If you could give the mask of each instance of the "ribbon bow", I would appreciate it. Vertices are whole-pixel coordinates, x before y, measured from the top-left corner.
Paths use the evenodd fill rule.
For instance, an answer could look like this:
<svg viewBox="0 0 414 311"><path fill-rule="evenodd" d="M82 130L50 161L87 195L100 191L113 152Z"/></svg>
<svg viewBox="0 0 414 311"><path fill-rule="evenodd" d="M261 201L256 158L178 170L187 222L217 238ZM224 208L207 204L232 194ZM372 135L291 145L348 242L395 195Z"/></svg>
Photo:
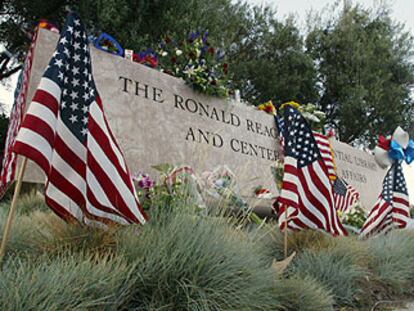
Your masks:
<svg viewBox="0 0 414 311"><path fill-rule="evenodd" d="M399 127L394 131L393 137L386 138L383 136L379 136L378 144L374 151L376 161L381 167L385 168L392 164L393 162L398 161L405 161L408 165L414 161L414 140L410 140L407 133Z"/></svg>

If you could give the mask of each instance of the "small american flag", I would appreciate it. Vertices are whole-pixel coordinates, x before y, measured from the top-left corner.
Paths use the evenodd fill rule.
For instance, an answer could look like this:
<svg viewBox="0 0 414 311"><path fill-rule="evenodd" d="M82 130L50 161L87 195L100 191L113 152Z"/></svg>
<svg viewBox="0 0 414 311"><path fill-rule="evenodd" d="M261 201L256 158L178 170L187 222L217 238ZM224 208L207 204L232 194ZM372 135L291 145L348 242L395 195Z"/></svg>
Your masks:
<svg viewBox="0 0 414 311"><path fill-rule="evenodd" d="M328 170L329 177L332 181L336 179L336 168L334 160L333 151L329 140L328 137L315 131L313 131L313 136L314 136L322 157Z"/></svg>
<svg viewBox="0 0 414 311"><path fill-rule="evenodd" d="M134 186L123 156L112 134L105 117L101 100L97 92L92 74L91 59L85 31L80 20L74 13L70 13L67 18L56 49L40 82L19 132L14 149L16 153L23 155L37 163L43 170L47 177L45 192L46 202L58 215L66 220L76 220L87 224L100 226L110 223L128 224L133 223L145 223L146 217L137 200Z"/></svg>
<svg viewBox="0 0 414 311"><path fill-rule="evenodd" d="M33 35L31 44L24 63L23 69L20 74L16 88L15 95L15 99L9 119L9 124L5 143L0 178L0 199L4 195L7 190L9 185L14 181L16 170L17 160L17 156L12 150L26 110L26 102L30 77L34 51L37 38L38 30L36 29Z"/></svg>
<svg viewBox="0 0 414 311"><path fill-rule="evenodd" d="M337 210L346 213L353 205L359 201L360 195L358 191L351 185L341 178L337 177L334 182L333 185L335 205Z"/></svg>
<svg viewBox="0 0 414 311"><path fill-rule="evenodd" d="M385 233L395 228L405 228L410 219L409 200L406 184L401 163L397 161L389 170L384 178L382 191L375 205L370 212L367 219L360 232L360 236L363 237L372 236L381 233Z"/></svg>
<svg viewBox="0 0 414 311"><path fill-rule="evenodd" d="M283 230L285 222L285 215L284 211L287 206L288 227L297 230L307 228L324 230L334 235L346 235L347 233L340 221L336 212L332 186L326 166L319 150L311 129L304 118L298 111L291 107L285 107L285 126L284 135L285 147L284 172L282 190L278 201L281 205L279 221L279 227Z"/></svg>

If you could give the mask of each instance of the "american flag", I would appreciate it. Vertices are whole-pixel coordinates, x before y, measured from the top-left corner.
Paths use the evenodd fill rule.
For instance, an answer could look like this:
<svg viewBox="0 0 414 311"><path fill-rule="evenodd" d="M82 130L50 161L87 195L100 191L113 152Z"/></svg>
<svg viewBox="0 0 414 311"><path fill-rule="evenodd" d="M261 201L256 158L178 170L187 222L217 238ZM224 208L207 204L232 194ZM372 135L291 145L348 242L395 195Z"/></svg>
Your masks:
<svg viewBox="0 0 414 311"><path fill-rule="evenodd" d="M38 30L36 29L33 35L31 44L24 63L23 69L20 74L15 91L15 99L9 119L9 124L4 148L0 179L0 199L4 195L9 185L14 181L16 170L17 158L16 154L12 151L16 138L18 132L20 128L26 108L26 102L33 58L33 55L37 38Z"/></svg>
<svg viewBox="0 0 414 311"><path fill-rule="evenodd" d="M105 117L101 100L97 92L92 74L91 59L85 31L81 21L74 13L69 13L55 51L35 93L18 135L14 149L16 153L23 155L37 163L43 170L47 177L45 192L46 202L58 215L66 220L76 220L87 224L100 226L110 223L128 224L133 223L146 223L146 217L138 202L132 180L120 149L113 136Z"/></svg>
<svg viewBox="0 0 414 311"><path fill-rule="evenodd" d="M314 136L322 157L328 170L329 177L332 181L336 179L336 168L334 160L333 151L329 140L328 137L315 131L313 131L313 136Z"/></svg>
<svg viewBox="0 0 414 311"><path fill-rule="evenodd" d="M410 219L409 200L406 184L401 163L397 162L391 167L384 178L382 191L376 203L370 212L365 223L360 232L360 237L365 237L387 232L394 228L405 228Z"/></svg>
<svg viewBox="0 0 414 311"><path fill-rule="evenodd" d="M358 191L351 185L341 178L337 177L334 182L333 186L335 205L336 209L341 212L346 213L355 203L359 201L360 195Z"/></svg>
<svg viewBox="0 0 414 311"><path fill-rule="evenodd" d="M336 180L336 167L335 165L333 151L328 137L315 131L312 131L319 149L322 157L328 170L329 176L331 180ZM285 124L284 119L276 114L275 119L277 128L279 133L280 144L283 148L284 144L284 132Z"/></svg>
<svg viewBox="0 0 414 311"><path fill-rule="evenodd" d="M346 235L347 233L340 221L336 212L332 186L326 166L319 150L311 129L304 118L298 111L291 107L285 107L285 129L284 133L285 147L284 172L282 190L278 201L281 205L279 221L280 228L284 230L285 218L284 209L288 207L287 215L288 219L288 226L293 229L302 229L307 228L324 230L334 235Z"/></svg>

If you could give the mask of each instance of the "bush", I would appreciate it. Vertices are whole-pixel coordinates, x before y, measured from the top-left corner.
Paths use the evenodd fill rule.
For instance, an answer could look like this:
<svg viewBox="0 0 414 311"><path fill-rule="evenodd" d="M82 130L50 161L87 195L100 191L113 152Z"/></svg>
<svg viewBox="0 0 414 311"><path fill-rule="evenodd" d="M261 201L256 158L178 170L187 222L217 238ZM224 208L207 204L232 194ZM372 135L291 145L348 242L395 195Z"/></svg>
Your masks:
<svg viewBox="0 0 414 311"><path fill-rule="evenodd" d="M169 222L150 223L137 234L132 228L121 233L119 239L119 250L131 263L135 264L135 272L138 276L134 295L129 307L144 310L272 310L279 305L272 295L272 289L274 281L274 273L269 268L268 261L261 246L252 242L243 232L233 229L227 224L225 219L176 214L171 216Z"/></svg>
<svg viewBox="0 0 414 311"><path fill-rule="evenodd" d="M308 277L302 278L293 275L291 278L283 279L279 279L275 287L274 296L282 305L282 310L289 311L329 311L334 310L333 306L334 300L328 289L322 286L316 281Z"/></svg>
<svg viewBox="0 0 414 311"><path fill-rule="evenodd" d="M35 261L24 261L17 259L11 259L7 261L4 268L0 273L0 304L3 311L12 310L115 310L124 304L124 300L128 295L131 289L130 270L126 264L120 260L111 260L104 258L97 260L84 259L80 256L71 256L67 253L65 256L57 257L51 260L46 257L42 257Z"/></svg>
<svg viewBox="0 0 414 311"><path fill-rule="evenodd" d="M381 236L364 241L364 245L368 249L370 256L370 268L373 272L376 278L372 281L377 281L381 287L377 290L384 292L388 298L396 297L400 297L405 295L412 294L414 288L413 284L414 280L414 238L412 234L401 231L394 231L385 236Z"/></svg>
<svg viewBox="0 0 414 311"><path fill-rule="evenodd" d="M304 279L310 277L318 281L331 291L337 305L357 306L365 303L360 301L362 292L361 285L369 274L367 270L358 264L359 255L351 251L345 253L341 247L337 248L335 246L317 251L313 250L306 250L298 256L298 258L294 261L292 269L296 275Z"/></svg>

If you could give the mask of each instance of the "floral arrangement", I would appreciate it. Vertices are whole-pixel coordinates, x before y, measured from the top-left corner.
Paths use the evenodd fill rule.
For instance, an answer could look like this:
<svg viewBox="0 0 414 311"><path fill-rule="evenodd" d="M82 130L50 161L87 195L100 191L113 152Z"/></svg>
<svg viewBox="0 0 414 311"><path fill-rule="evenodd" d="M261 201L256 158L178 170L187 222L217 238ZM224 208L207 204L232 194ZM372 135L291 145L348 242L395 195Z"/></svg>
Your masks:
<svg viewBox="0 0 414 311"><path fill-rule="evenodd" d="M156 68L158 65L158 58L156 53L151 49L147 49L146 51L142 51L138 53L133 53L133 61L147 66L152 68Z"/></svg>
<svg viewBox="0 0 414 311"><path fill-rule="evenodd" d="M323 129L326 119L326 115L324 112L317 109L316 105L309 103L305 105L301 105L294 101L289 101L281 105L279 110L282 110L288 105L298 110L309 123L312 129L316 131L320 131ZM271 101L266 103L258 106L258 110L263 110L274 115L276 111Z"/></svg>
<svg viewBox="0 0 414 311"><path fill-rule="evenodd" d="M269 100L269 101L263 104L260 104L257 108L257 109L265 112L269 114L276 115L276 109L273 104L271 100Z"/></svg>
<svg viewBox="0 0 414 311"><path fill-rule="evenodd" d="M137 172L139 173L133 175L132 178L134 183L136 187L137 193L139 200L142 204L142 205L145 210L149 208L150 206L150 201L154 193L155 187L155 182L151 179L149 175L141 172Z"/></svg>
<svg viewBox="0 0 414 311"><path fill-rule="evenodd" d="M357 205L352 206L350 210L345 213L340 213L342 212L338 211L338 215L344 225L348 225L359 229L364 225L366 219L366 215L364 210L360 205L356 204Z"/></svg>
<svg viewBox="0 0 414 311"><path fill-rule="evenodd" d="M256 198L261 199L270 199L274 198L274 196L269 189L265 188L261 186L259 186L254 189L254 194Z"/></svg>
<svg viewBox="0 0 414 311"><path fill-rule="evenodd" d="M183 79L197 91L210 95L225 97L229 96L229 85L230 81L228 75L228 64L224 62L224 52L211 46L207 40L208 32L201 33L192 31L186 41L176 41L167 36L159 45L158 58L159 65L162 71L166 73Z"/></svg>

